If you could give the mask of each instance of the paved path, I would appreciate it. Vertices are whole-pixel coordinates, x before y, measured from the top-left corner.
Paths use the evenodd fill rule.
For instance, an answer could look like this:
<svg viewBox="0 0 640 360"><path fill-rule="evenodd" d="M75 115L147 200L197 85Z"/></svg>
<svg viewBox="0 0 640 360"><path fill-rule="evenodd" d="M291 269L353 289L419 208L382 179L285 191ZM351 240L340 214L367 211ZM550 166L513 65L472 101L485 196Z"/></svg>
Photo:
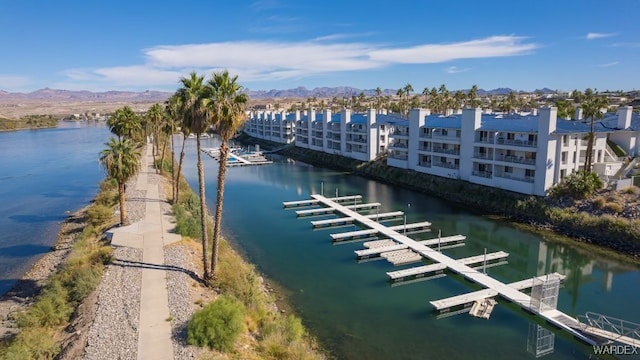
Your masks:
<svg viewBox="0 0 640 360"><path fill-rule="evenodd" d="M167 291L166 272L163 268L164 264L164 245L181 240L181 236L170 232L173 227L172 216L162 214L160 203L165 200L159 185L150 183L149 173L156 173L152 166L153 160L151 147L147 147L146 153L143 157L141 170L137 177L136 190L146 191L145 200L145 215L142 221L113 230L111 242L112 246L122 246L139 248L143 249L142 280L141 285L137 359L152 359L156 360L173 359L173 349L171 337L171 323L167 320L170 316Z"/></svg>

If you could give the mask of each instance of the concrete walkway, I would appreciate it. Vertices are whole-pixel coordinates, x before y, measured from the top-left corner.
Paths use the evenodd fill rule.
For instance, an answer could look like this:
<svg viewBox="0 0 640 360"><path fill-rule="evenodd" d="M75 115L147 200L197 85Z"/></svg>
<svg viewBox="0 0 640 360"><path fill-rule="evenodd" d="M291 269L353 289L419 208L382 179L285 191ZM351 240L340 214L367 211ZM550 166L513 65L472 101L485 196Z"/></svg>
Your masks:
<svg viewBox="0 0 640 360"><path fill-rule="evenodd" d="M174 359L171 335L171 324L168 320L170 316L166 278L166 270L161 269L164 265L164 246L171 243L181 240L181 236L170 232L173 228L173 217L162 213L160 204L165 200L157 183L150 183L151 178L148 174L156 174L153 165L152 148L148 146L145 157L143 155L141 170L137 177L136 190L141 190L146 192L144 199L146 207L143 220L133 224L115 229L111 231L111 246L123 246L143 249L143 261L140 301L140 317L139 321L137 359L152 359L157 360Z"/></svg>

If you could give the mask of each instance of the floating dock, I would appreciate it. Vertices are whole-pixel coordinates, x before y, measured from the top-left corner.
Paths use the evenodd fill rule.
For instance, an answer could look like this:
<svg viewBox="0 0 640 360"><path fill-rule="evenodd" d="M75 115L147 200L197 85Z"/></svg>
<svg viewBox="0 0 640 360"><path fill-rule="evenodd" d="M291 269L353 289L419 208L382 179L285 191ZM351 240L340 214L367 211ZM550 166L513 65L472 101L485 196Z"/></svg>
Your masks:
<svg viewBox="0 0 640 360"><path fill-rule="evenodd" d="M386 226L356 211L370 206L379 207L379 203L352 205L346 206L323 196L315 194L311 196L313 204L323 208L297 211L298 216L322 214L336 214L366 228L362 230L330 235L333 241L366 240L372 239L377 241L368 243L368 250L362 250L361 254L379 255L387 254L386 259L395 264L417 261L430 261L432 264L395 271L387 273L392 283L400 282L404 283L423 279L429 276L437 277L444 276L444 271L450 271L486 289L430 303L437 309L451 308L454 304L463 305L478 302L474 314L481 317L487 317L495 305L492 301L484 301L491 298L499 297L517 305L561 330L590 345L598 345L605 339L635 346L638 341L635 337L640 338L640 329L630 333L633 336L622 335L615 329L610 331L585 325L576 319L556 309L559 281L558 277L550 281L548 276L533 278L510 284L506 284L486 274L483 270L492 265L504 264L508 254L502 251L481 255L460 259L454 259L430 247L433 243L426 243L409 238L406 233L412 225L423 230L431 224L427 222L393 226ZM522 292L529 284L534 287L531 294L537 291L535 298ZM548 296L545 292L549 286L554 286L555 295ZM385 240L376 240L381 237Z"/></svg>
<svg viewBox="0 0 640 360"><path fill-rule="evenodd" d="M228 167L242 166L261 165L272 164L273 162L269 160L264 156L262 152L253 152L240 149L236 148L230 148L228 153L227 164ZM203 148L202 151L203 152L211 157L216 160L219 160L220 156L220 148Z"/></svg>

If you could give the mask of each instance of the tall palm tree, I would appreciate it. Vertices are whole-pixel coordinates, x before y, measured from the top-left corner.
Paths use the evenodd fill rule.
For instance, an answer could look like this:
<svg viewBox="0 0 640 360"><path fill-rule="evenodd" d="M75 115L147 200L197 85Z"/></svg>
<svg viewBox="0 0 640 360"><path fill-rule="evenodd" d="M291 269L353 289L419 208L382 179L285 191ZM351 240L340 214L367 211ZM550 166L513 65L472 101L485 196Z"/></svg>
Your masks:
<svg viewBox="0 0 640 360"><path fill-rule="evenodd" d="M237 75L230 76L227 70L213 73L213 77L209 80L208 85L210 88L210 96L208 104L208 110L217 131L221 138L217 190L217 197L215 214L210 276L214 275L217 267L218 247L221 231L221 225L224 190L224 186L228 155L229 151L228 142L239 130L247 118L246 113L246 105L248 101L248 96L242 92L242 86L237 83Z"/></svg>
<svg viewBox="0 0 640 360"><path fill-rule="evenodd" d="M173 203L177 203L177 190L179 183L176 179L174 169L175 157L174 134L176 133L177 127L182 118L180 98L175 93L166 101L165 110L168 120L168 129L171 142L171 162L172 192Z"/></svg>
<svg viewBox="0 0 640 360"><path fill-rule="evenodd" d="M584 168L585 172L590 172L593 164L593 149L595 140L594 127L596 119L602 119L604 116L602 109L607 107L608 103L606 98L599 96L589 89L588 88L585 92L583 101L581 105L583 110L584 117L590 119L590 130L588 136L587 150L586 152Z"/></svg>
<svg viewBox="0 0 640 360"><path fill-rule="evenodd" d="M107 125L112 133L116 135L119 139L126 138L133 140L140 141L142 140L142 127L140 119L134 111L128 106L124 106L124 107L117 109L111 117L107 121Z"/></svg>
<svg viewBox="0 0 640 360"><path fill-rule="evenodd" d="M382 91L380 87L378 87L375 89L376 97L376 106L378 111L382 110L381 109L381 97Z"/></svg>
<svg viewBox="0 0 640 360"><path fill-rule="evenodd" d="M108 143L104 143L108 147L100 153L100 162L104 167L109 178L116 180L118 186L120 210L120 225L126 225L128 222L125 201L125 183L136 174L140 165L141 153L139 145L133 141L126 138L122 139L118 139L111 137Z"/></svg>
<svg viewBox="0 0 640 360"><path fill-rule="evenodd" d="M204 77L199 75L195 72L191 72L189 77L184 77L180 79L181 86L178 90L178 95L181 99L184 117L184 123L190 130L196 134L198 179L199 184L201 227L201 237L203 253L203 275L205 279L209 278L209 268L207 259L208 245L207 223L206 219L207 213L206 208L205 185L204 170L201 153L201 134L208 128L209 124L204 105L204 100L207 94L207 89L204 82Z"/></svg>
<svg viewBox="0 0 640 360"><path fill-rule="evenodd" d="M480 101L478 99L478 86L474 84L468 92L467 96L468 98L468 103L469 107L474 108L478 107L480 105Z"/></svg>
<svg viewBox="0 0 640 360"><path fill-rule="evenodd" d="M156 162L156 156L158 155L160 143L160 135L164 116L162 107L158 103L154 103L149 109L147 113L147 117L150 125L153 139L152 144L152 153L154 161L154 168L156 169L156 173L158 173L158 166Z"/></svg>

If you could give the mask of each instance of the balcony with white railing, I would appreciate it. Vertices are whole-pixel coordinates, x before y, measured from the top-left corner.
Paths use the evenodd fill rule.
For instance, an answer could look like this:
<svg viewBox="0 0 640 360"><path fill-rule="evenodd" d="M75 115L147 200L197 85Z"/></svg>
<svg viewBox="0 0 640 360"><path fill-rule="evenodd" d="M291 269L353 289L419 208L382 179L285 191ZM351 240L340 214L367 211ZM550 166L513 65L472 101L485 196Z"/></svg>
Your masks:
<svg viewBox="0 0 640 360"><path fill-rule="evenodd" d="M427 167L427 168L431 167L432 163L431 161L423 161L421 160L420 162L419 160L417 165L423 167Z"/></svg>
<svg viewBox="0 0 640 360"><path fill-rule="evenodd" d="M425 152L431 152L432 150L431 151L431 146L420 145L418 148L418 151Z"/></svg>
<svg viewBox="0 0 640 360"><path fill-rule="evenodd" d="M537 141L533 141L517 139L507 139L499 137L498 136L496 143L496 144L503 145L508 145L522 147L537 147Z"/></svg>
<svg viewBox="0 0 640 360"><path fill-rule="evenodd" d="M459 133L455 130L449 130L446 132L436 130L432 132L432 138L442 139L449 140L458 140L461 138L460 137Z"/></svg>
<svg viewBox="0 0 640 360"><path fill-rule="evenodd" d="M408 143L404 142L393 142L389 144L390 149L391 148L395 148L406 149L408 148Z"/></svg>
<svg viewBox="0 0 640 360"><path fill-rule="evenodd" d="M460 151L459 149L455 149L447 148L447 149L439 147L433 147L433 150L431 150L435 153L439 153L453 155L460 155Z"/></svg>
<svg viewBox="0 0 640 360"><path fill-rule="evenodd" d="M450 169L459 169L459 165L454 163L446 162L434 162L433 161L432 166L445 168Z"/></svg>
<svg viewBox="0 0 640 360"><path fill-rule="evenodd" d="M488 171L484 171L474 170L472 173L473 176L476 176L486 178L492 178L493 176L492 172Z"/></svg>
<svg viewBox="0 0 640 360"><path fill-rule="evenodd" d="M511 173L502 172L498 172L494 174L497 177L518 181L530 183L534 183L535 179L535 177L531 176L518 176Z"/></svg>
<svg viewBox="0 0 640 360"><path fill-rule="evenodd" d="M405 161L408 159L408 156L406 152L392 150L389 155L389 158L398 160Z"/></svg>
<svg viewBox="0 0 640 360"><path fill-rule="evenodd" d="M477 159L492 160L493 160L493 155L490 153L486 153L474 152L474 153L473 157Z"/></svg>
<svg viewBox="0 0 640 360"><path fill-rule="evenodd" d="M419 137L421 138L425 138L429 139L432 138L432 134L430 130L426 132L425 132L423 128L421 128L419 133Z"/></svg>
<svg viewBox="0 0 640 360"><path fill-rule="evenodd" d="M494 144L495 142L495 136L485 137L476 136L475 141L477 143Z"/></svg>
<svg viewBox="0 0 640 360"><path fill-rule="evenodd" d="M408 139L409 133L408 128L398 128L400 129L395 129L390 135L390 136L395 137L407 137Z"/></svg>
<svg viewBox="0 0 640 360"><path fill-rule="evenodd" d="M496 154L495 159L496 161L500 161L513 163L517 163L531 165L535 165L536 161L536 159L528 158L521 156L514 156L510 155Z"/></svg>

